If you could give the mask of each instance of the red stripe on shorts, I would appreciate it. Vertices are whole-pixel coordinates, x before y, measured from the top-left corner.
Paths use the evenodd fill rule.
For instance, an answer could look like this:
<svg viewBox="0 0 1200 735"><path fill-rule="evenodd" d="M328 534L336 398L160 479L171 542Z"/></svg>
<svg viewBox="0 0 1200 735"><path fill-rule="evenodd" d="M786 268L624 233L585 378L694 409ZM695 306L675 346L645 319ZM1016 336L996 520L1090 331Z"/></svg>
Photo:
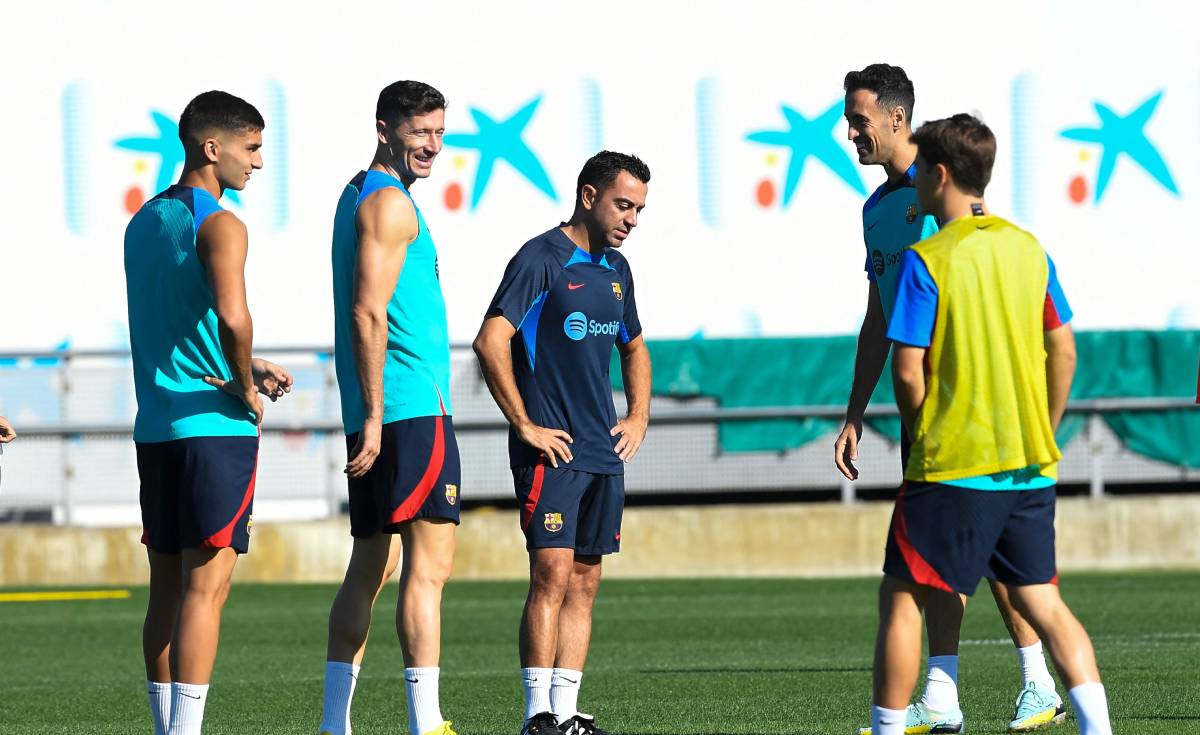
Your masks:
<svg viewBox="0 0 1200 735"><path fill-rule="evenodd" d="M915 582L949 592L954 592L941 577L939 573L930 565L912 545L909 539L903 511L903 500L907 482L902 485L896 499L894 531L896 543Z"/></svg>
<svg viewBox="0 0 1200 735"><path fill-rule="evenodd" d="M545 464L540 464L535 467L533 480L529 494L522 508L521 525L523 532L527 529L537 505L543 487Z"/></svg>
<svg viewBox="0 0 1200 735"><path fill-rule="evenodd" d="M435 417L434 437L430 460L425 472L416 486L406 499L392 514L389 520L391 524L404 522L412 519L420 509L428 497L441 474L445 458L445 442L443 417Z"/></svg>
<svg viewBox="0 0 1200 735"><path fill-rule="evenodd" d="M239 508L235 515L225 527L200 543L202 548L224 548L231 546L233 529L246 511L252 501L255 488L258 461L256 453L256 462Z"/></svg>

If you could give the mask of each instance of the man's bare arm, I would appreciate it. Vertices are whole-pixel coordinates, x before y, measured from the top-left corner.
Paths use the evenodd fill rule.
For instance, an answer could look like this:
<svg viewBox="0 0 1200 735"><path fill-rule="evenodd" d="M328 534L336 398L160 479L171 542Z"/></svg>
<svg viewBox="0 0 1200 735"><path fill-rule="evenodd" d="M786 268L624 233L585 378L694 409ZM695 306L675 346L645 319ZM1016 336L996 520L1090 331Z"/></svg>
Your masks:
<svg viewBox="0 0 1200 735"><path fill-rule="evenodd" d="M852 463L858 459L858 443L861 438L863 417L871 396L880 378L888 355L890 344L886 337L886 325L877 283L872 281L869 287L867 311L858 337L852 388L847 409L844 427L835 441L835 464L847 479L857 479L859 473Z"/></svg>
<svg viewBox="0 0 1200 735"><path fill-rule="evenodd" d="M896 396L902 419L911 436L915 436L916 418L925 400L927 387L924 370L924 360L928 348L897 344L893 354L893 377Z"/></svg>
<svg viewBox="0 0 1200 735"><path fill-rule="evenodd" d="M644 440L648 425L652 377L652 371L649 351L641 335L627 343L618 343L617 347L620 354L624 386L628 407L626 418L620 420L612 430L612 435L620 434L621 438L613 449L624 462L631 461L638 451Z"/></svg>
<svg viewBox="0 0 1200 735"><path fill-rule="evenodd" d="M357 211L358 248L354 278L354 291L352 307L352 344L357 372L364 402L365 420L357 445L352 450L346 469L347 474L356 478L365 475L379 454L384 402L383 370L386 357L387 335L387 307L402 271L408 247L419 235L419 226L414 207L403 191L390 187L379 190L362 202Z"/></svg>
<svg viewBox="0 0 1200 735"><path fill-rule="evenodd" d="M521 440L544 453L552 466L557 467L559 460L569 462L573 459L569 445L573 440L566 431L536 426L529 417L517 387L511 359L510 342L517 331L505 316L492 316L485 320L473 344L473 348L477 356L488 388L501 411Z"/></svg>
<svg viewBox="0 0 1200 735"><path fill-rule="evenodd" d="M240 398L255 415L257 424L262 422L263 406L255 385L251 362L253 325L247 302L244 272L248 249L248 237L245 225L232 213L223 210L208 217L197 232L197 253L206 273L213 296L218 323L218 335L222 350L233 379L221 389Z"/></svg>
<svg viewBox="0 0 1200 735"><path fill-rule="evenodd" d="M1047 354L1046 367L1049 410L1050 419L1053 429L1057 431L1065 411L1076 366L1076 347L1072 329L1068 323L1044 333L1044 342Z"/></svg>

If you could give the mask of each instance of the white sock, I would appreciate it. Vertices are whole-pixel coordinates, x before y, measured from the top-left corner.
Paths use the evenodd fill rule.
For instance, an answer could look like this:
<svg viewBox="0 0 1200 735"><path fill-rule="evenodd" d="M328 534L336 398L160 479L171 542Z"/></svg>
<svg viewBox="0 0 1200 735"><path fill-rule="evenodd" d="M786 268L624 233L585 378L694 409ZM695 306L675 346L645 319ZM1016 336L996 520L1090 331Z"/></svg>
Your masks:
<svg viewBox="0 0 1200 735"><path fill-rule="evenodd" d="M331 735L351 735L350 709L354 691L361 666L343 662L327 661L325 668L323 714L320 730Z"/></svg>
<svg viewBox="0 0 1200 735"><path fill-rule="evenodd" d="M1047 667L1043 650L1043 644L1039 641L1030 646L1017 648L1022 670L1023 684L1034 683L1051 691L1055 691L1055 683Z"/></svg>
<svg viewBox="0 0 1200 735"><path fill-rule="evenodd" d="M1096 682L1079 685L1069 690L1068 694L1074 708L1076 717L1080 724L1080 735L1111 735L1112 731L1104 687L1101 683Z"/></svg>
<svg viewBox="0 0 1200 735"><path fill-rule="evenodd" d="M440 667L421 667L417 668L406 668L404 672L408 707L408 726L410 735L420 735L440 727L444 721L440 710L439 695Z"/></svg>
<svg viewBox="0 0 1200 735"><path fill-rule="evenodd" d="M147 686L150 709L154 728L154 735L167 735L170 722L172 691L172 684L168 682L163 683L147 680Z"/></svg>
<svg viewBox="0 0 1200 735"><path fill-rule="evenodd" d="M189 684L174 681L172 685L172 699L169 735L200 735L209 685Z"/></svg>
<svg viewBox="0 0 1200 735"><path fill-rule="evenodd" d="M872 709L872 735L903 735L905 729L907 713L904 709L896 710L875 706Z"/></svg>
<svg viewBox="0 0 1200 735"><path fill-rule="evenodd" d="M550 695L553 669L537 667L522 668L522 675L525 698L525 721L537 714L545 712L552 712Z"/></svg>
<svg viewBox="0 0 1200 735"><path fill-rule="evenodd" d="M552 672L550 696L552 711L560 724L574 717L578 712L577 705L582 672L575 670L555 667Z"/></svg>
<svg viewBox="0 0 1200 735"><path fill-rule="evenodd" d="M958 655L953 655L929 657L927 679L925 691L922 697L922 702L930 709L939 713L943 713L951 711L958 707L959 702L957 688Z"/></svg>

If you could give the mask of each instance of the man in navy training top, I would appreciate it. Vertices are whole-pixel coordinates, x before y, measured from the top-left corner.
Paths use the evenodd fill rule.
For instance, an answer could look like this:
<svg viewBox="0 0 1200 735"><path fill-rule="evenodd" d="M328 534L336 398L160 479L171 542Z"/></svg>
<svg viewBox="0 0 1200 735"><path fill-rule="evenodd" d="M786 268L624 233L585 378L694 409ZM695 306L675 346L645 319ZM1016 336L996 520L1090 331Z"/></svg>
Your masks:
<svg viewBox="0 0 1200 735"><path fill-rule="evenodd" d="M193 98L181 115L179 133L186 159L180 181L144 204L128 224L124 244L129 329L137 406L134 434L140 483L140 505L150 570L149 602L143 629L143 648L155 735L199 735L217 648L221 615L237 556L248 550L263 405L259 393L274 401L290 390L292 377L279 366L251 356L253 325L247 304L244 271L248 247L247 226L217 203L225 189L243 190L253 171L262 167L262 117L251 104L226 92L210 91Z"/></svg>
<svg viewBox="0 0 1200 735"><path fill-rule="evenodd" d="M602 735L593 718L577 711L577 698L590 638L593 604L600 580L602 555L618 552L624 497L623 465L635 456L647 431L651 377L650 356L642 340L630 267L619 249L636 224L646 200L650 169L635 156L603 151L587 161L578 177L575 210L570 220L528 241L510 261L474 344L489 390L510 424L510 460L530 562L531 582L520 629L520 652L526 705L521 735ZM628 410L624 419L617 419L608 369L614 343L620 354Z"/></svg>

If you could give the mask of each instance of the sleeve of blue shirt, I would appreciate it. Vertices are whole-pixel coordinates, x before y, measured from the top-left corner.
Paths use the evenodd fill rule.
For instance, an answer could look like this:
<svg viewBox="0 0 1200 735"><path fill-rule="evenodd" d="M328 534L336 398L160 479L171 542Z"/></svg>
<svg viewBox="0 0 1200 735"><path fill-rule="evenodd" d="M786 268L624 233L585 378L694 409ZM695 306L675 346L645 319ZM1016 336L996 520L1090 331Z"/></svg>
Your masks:
<svg viewBox="0 0 1200 735"><path fill-rule="evenodd" d="M1047 259L1049 267L1049 275L1047 291L1047 296L1050 303L1046 306L1052 307L1055 313L1052 315L1049 308L1045 317L1046 327L1051 328L1069 323L1073 317L1073 313L1057 276L1056 265L1047 253Z"/></svg>
<svg viewBox="0 0 1200 735"><path fill-rule="evenodd" d="M626 286L625 290L623 314L619 338L622 343L626 344L637 338L643 332L638 315L636 305L634 283L631 271L626 269L625 274Z"/></svg>
<svg viewBox="0 0 1200 735"><path fill-rule="evenodd" d="M894 342L919 347L930 347L937 311L938 289L922 259L915 251L910 249L903 252L899 271L895 306L888 324L887 337Z"/></svg>
<svg viewBox="0 0 1200 735"><path fill-rule="evenodd" d="M547 267L547 259L539 248L526 245L510 260L499 286L487 311L487 317L504 316L515 328L519 328L525 316L534 305L544 298L551 285L550 278L551 269Z"/></svg>

